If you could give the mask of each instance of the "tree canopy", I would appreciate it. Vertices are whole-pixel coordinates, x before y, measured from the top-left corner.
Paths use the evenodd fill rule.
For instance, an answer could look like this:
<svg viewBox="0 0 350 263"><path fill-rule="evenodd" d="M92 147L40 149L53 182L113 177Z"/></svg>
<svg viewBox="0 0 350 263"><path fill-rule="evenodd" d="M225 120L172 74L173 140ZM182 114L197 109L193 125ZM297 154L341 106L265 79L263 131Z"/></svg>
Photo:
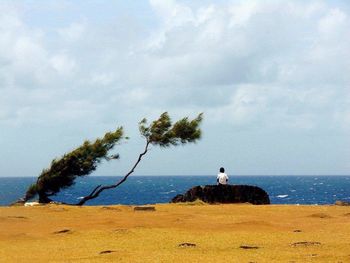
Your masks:
<svg viewBox="0 0 350 263"><path fill-rule="evenodd" d="M47 203L51 201L49 197L54 195L64 188L66 188L74 184L74 180L78 177L87 175L94 171L103 159L108 160L120 158L118 154L110 156L108 154L121 139L127 139L123 133L123 128L121 127L112 132L106 133L103 138L96 139L94 142L86 141L79 147L58 159L54 159L48 169L44 169L38 178L36 183L29 187L22 202L29 200L38 194L40 203ZM176 146L182 144L193 143L200 139L201 135L201 131L199 127L202 121L202 114L191 120L187 117L181 119L173 124L167 112L164 112L160 117L149 124L145 118L139 124L139 129L141 134L145 139L145 146L144 151L140 153L136 162L129 172L124 175L121 180L114 184L105 186L99 185L93 189L91 193L80 200L77 205L82 205L89 200L96 198L103 191L117 187L124 182L132 174L144 155L147 153L150 145L164 147Z"/></svg>
<svg viewBox="0 0 350 263"><path fill-rule="evenodd" d="M61 158L52 160L50 167L48 169L44 169L38 178L36 183L30 186L25 197L25 201L30 199L37 194L39 195L39 202L46 203L50 201L49 196L54 195L62 189L71 186L76 178L81 176L85 176L96 170L98 164L103 160L118 159L119 155L108 156L108 154L123 137L123 128L121 127L112 132L106 133L103 138L97 138L94 142L86 141L80 146L74 150L62 156Z"/></svg>
<svg viewBox="0 0 350 263"><path fill-rule="evenodd" d="M159 118L148 125L146 119L143 119L139 124L139 128L141 135L145 138L146 142L144 150L139 156L136 162L129 172L125 174L123 178L114 184L105 186L99 185L93 189L91 193L81 199L78 205L82 205L89 200L96 198L102 192L109 189L115 188L124 183L129 176L133 173L143 157L148 151L150 145L165 147L176 146L180 144L193 143L201 138L201 131L199 127L203 118L203 114L199 114L195 119L191 120L187 117L181 119L173 124L167 112L164 112Z"/></svg>
<svg viewBox="0 0 350 263"><path fill-rule="evenodd" d="M139 124L140 133L144 136L149 143L153 145L157 145L163 147L176 146L176 145L189 143L197 141L201 136L201 131L199 128L200 122L201 124L203 114L199 114L194 120L190 120L186 117L172 124L171 120L167 112L164 112L158 119L154 121L147 127L147 119L143 119Z"/></svg>

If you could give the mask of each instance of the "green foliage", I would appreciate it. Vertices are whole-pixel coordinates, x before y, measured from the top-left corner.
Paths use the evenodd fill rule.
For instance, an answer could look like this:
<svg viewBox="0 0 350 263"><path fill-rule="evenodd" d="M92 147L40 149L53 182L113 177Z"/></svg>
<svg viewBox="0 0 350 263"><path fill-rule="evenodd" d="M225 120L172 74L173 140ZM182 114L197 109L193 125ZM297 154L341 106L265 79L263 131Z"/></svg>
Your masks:
<svg viewBox="0 0 350 263"><path fill-rule="evenodd" d="M33 185L30 185L27 191L25 196L25 200L29 200L34 197L37 193L37 185L35 184L31 184Z"/></svg>
<svg viewBox="0 0 350 263"><path fill-rule="evenodd" d="M55 194L63 188L69 187L73 184L76 177L87 175L94 171L99 163L104 159L106 160L119 158L119 155L115 155L111 157L107 156L109 151L113 149L117 142L123 138L123 130L120 126L116 131L106 133L102 139L96 139L95 142L85 141L81 146L57 159L54 159L51 163L50 168L44 169L38 178L37 183L29 187L26 194L26 200L31 199L37 192L41 199Z"/></svg>
<svg viewBox="0 0 350 263"><path fill-rule="evenodd" d="M123 137L123 128L119 128L115 131L106 133L102 139L98 139L93 142L85 141L81 146L57 159L53 160L49 168L43 170L36 183L30 186L27 191L24 201L31 199L37 194L39 195L39 202L46 203L50 201L49 196L54 195L62 189L72 185L77 176L85 176L94 171L102 160L118 159L119 155L108 156L109 151L122 139L128 139L128 137ZM136 167L147 152L150 145L166 147L195 142L201 137L201 131L199 127L202 121L202 114L199 114L195 119L183 118L173 124L167 112L165 112L148 126L146 118L139 123L140 134L144 136L147 142L145 148L130 171L115 185L103 186L99 185L87 196L82 199L79 203L80 206L87 201L97 197L102 191L117 187L127 179L129 175L133 173Z"/></svg>
<svg viewBox="0 0 350 263"><path fill-rule="evenodd" d="M154 121L147 127L147 120L143 119L139 124L139 128L140 132L147 140L150 144L157 145L163 147L168 147L172 145L176 146L176 145L189 143L190 142L196 142L201 136L201 131L199 126L203 118L203 114L199 114L194 120L190 120L186 117L172 124L171 120L167 112L164 112L158 119Z"/></svg>

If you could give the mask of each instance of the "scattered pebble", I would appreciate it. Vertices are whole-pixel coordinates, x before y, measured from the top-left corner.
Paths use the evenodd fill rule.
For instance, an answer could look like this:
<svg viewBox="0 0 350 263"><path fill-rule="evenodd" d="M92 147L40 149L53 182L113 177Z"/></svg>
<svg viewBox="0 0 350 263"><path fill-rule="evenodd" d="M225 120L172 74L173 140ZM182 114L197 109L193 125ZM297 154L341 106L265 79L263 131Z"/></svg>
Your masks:
<svg viewBox="0 0 350 263"><path fill-rule="evenodd" d="M156 211L155 207L151 206L141 206L137 207L134 207L134 211Z"/></svg>
<svg viewBox="0 0 350 263"><path fill-rule="evenodd" d="M245 249L258 249L259 247L258 246L246 245L242 245L238 248Z"/></svg>
<svg viewBox="0 0 350 263"><path fill-rule="evenodd" d="M302 230L296 229L298 230L294 230L293 232L302 232Z"/></svg>
<svg viewBox="0 0 350 263"><path fill-rule="evenodd" d="M72 231L68 229L64 229L62 230L60 230L53 233L55 234L69 233Z"/></svg>
<svg viewBox="0 0 350 263"><path fill-rule="evenodd" d="M121 211L122 211L120 208L107 206L104 206L100 209L106 210Z"/></svg>
<svg viewBox="0 0 350 263"><path fill-rule="evenodd" d="M102 251L98 254L107 254L115 252L114 250L105 250L103 251Z"/></svg>
<svg viewBox="0 0 350 263"><path fill-rule="evenodd" d="M190 243L184 242L186 243L182 243L177 246L181 247L196 247L196 244L192 243Z"/></svg>

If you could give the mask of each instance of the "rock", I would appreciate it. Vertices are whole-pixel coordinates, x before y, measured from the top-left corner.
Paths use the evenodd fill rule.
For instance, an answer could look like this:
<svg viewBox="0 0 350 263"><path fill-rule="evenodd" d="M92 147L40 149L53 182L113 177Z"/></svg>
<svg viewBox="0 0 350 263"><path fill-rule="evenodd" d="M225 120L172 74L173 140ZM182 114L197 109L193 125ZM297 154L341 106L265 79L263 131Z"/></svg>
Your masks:
<svg viewBox="0 0 350 263"><path fill-rule="evenodd" d="M37 202L28 202L24 203L25 208L26 207L31 206L38 206L43 205L41 203Z"/></svg>
<svg viewBox="0 0 350 263"><path fill-rule="evenodd" d="M138 207L134 207L134 211L154 211L156 210L155 207L151 206L136 206Z"/></svg>
<svg viewBox="0 0 350 263"><path fill-rule="evenodd" d="M335 203L335 205L342 206L350 206L350 202L346 201L337 200Z"/></svg>
<svg viewBox="0 0 350 263"><path fill-rule="evenodd" d="M258 205L263 204L270 204L270 200L268 194L264 190L260 188L255 186L243 185L207 185L205 186L196 186L190 189L184 194L175 196L171 201L172 203L185 202L192 202L198 199L208 203L249 203Z"/></svg>
<svg viewBox="0 0 350 263"><path fill-rule="evenodd" d="M182 243L177 246L179 247L196 247L196 244L192 243L184 242L186 243Z"/></svg>
<svg viewBox="0 0 350 263"><path fill-rule="evenodd" d="M98 254L109 254L115 252L114 250L105 250L103 251L102 251Z"/></svg>
<svg viewBox="0 0 350 263"><path fill-rule="evenodd" d="M53 233L56 234L60 234L67 233L71 233L71 230L67 229L62 229L64 230L60 230Z"/></svg>
<svg viewBox="0 0 350 263"><path fill-rule="evenodd" d="M241 245L240 248L243 249L258 249L259 247L258 246L246 245Z"/></svg>
<svg viewBox="0 0 350 263"><path fill-rule="evenodd" d="M104 206L100 209L108 210L119 211L117 212L123 211L119 208L110 206Z"/></svg>

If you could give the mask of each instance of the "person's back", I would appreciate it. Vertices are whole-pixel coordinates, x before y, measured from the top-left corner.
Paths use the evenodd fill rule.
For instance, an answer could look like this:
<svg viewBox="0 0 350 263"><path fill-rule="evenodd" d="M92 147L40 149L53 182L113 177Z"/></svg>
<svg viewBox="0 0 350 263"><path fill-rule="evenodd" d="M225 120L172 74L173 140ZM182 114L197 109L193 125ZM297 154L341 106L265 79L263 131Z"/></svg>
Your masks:
<svg viewBox="0 0 350 263"><path fill-rule="evenodd" d="M220 169L220 172L217 177L217 181L218 185L226 185L228 182L228 177L226 173L225 174L225 170L222 166Z"/></svg>

